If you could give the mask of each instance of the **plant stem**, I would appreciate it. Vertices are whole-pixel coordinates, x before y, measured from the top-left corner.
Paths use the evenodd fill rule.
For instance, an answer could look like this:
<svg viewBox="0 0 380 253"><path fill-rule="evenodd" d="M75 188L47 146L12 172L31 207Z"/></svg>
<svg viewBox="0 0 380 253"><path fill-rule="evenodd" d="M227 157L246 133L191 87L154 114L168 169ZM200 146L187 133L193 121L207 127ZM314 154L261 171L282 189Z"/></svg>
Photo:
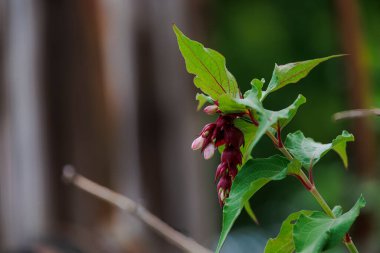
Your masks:
<svg viewBox="0 0 380 253"><path fill-rule="evenodd" d="M298 175L297 176L303 184L313 196L317 201L318 203L327 215L335 219L336 217L327 203L317 189L314 183L311 182L302 169L301 169ZM266 132L267 135L273 142L276 146L283 154L288 160L292 160L294 159L292 155L290 153L285 146L279 147L278 143L280 143L278 141L273 134L269 131ZM359 253L359 252L356 247L349 234L347 232L347 234L344 240L344 243L346 247L350 253Z"/></svg>
<svg viewBox="0 0 380 253"><path fill-rule="evenodd" d="M281 130L280 121L277 121L277 134L278 146L279 148L283 148L283 144L281 136Z"/></svg>
<svg viewBox="0 0 380 253"><path fill-rule="evenodd" d="M288 160L293 160L293 158L291 154L290 155L289 151L284 147L278 149L286 156L287 159L288 157Z"/></svg>
<svg viewBox="0 0 380 253"><path fill-rule="evenodd" d="M278 146L278 142L274 135L268 131L267 130L266 134L273 142L276 147Z"/></svg>
<svg viewBox="0 0 380 253"><path fill-rule="evenodd" d="M359 252L354 243L353 243L351 238L349 234L347 232L345 238L344 242L346 246L349 250L352 253L359 253Z"/></svg>
<svg viewBox="0 0 380 253"><path fill-rule="evenodd" d="M359 252L354 243L351 241L352 242L347 243L349 242L345 242L345 244L350 253L359 253Z"/></svg>
<svg viewBox="0 0 380 253"><path fill-rule="evenodd" d="M326 214L332 218L336 218L335 214L334 214L329 206L319 192L315 186L313 186L310 190L310 192L314 197L322 208Z"/></svg>

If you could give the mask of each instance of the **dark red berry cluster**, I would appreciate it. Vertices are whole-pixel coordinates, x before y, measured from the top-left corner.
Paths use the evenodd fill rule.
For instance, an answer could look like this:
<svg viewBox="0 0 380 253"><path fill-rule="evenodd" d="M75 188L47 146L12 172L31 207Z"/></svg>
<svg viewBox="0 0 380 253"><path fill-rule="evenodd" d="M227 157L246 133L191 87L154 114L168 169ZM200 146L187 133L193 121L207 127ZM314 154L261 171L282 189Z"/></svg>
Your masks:
<svg viewBox="0 0 380 253"><path fill-rule="evenodd" d="M210 159L213 155L217 147L225 145L224 151L222 153L221 158L221 162L217 168L215 176L215 181L218 180L217 189L218 197L220 205L223 206L226 198L228 197L232 183L238 171L237 166L242 164L242 155L240 148L244 143L244 135L238 128L234 126L233 121L240 115L232 114L223 115L221 114L214 123L207 124L202 130L198 138L194 140L191 146L193 150L201 149L205 159ZM216 105L205 107L204 111L209 114L219 112Z"/></svg>

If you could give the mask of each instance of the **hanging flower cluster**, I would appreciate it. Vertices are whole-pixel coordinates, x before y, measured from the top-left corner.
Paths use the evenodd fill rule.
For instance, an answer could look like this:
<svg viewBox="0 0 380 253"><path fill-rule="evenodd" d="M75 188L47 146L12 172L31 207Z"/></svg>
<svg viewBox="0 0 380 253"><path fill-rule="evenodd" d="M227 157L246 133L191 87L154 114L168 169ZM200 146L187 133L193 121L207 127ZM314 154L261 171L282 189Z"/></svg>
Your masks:
<svg viewBox="0 0 380 253"><path fill-rule="evenodd" d="M224 151L222 152L221 161L216 170L215 177L215 181L219 180L217 186L218 199L221 206L223 206L225 200L228 196L231 188L232 183L238 171L237 166L242 164L242 155L240 148L244 143L244 135L239 129L234 126L233 121L241 115L237 114L229 114L223 115L218 109L218 105L212 105L205 107L204 112L211 115L216 113L220 114L215 122L207 124L202 130L199 136L193 142L191 146L193 150L201 149L205 159L210 159L214 154L216 148L220 146L225 145Z"/></svg>

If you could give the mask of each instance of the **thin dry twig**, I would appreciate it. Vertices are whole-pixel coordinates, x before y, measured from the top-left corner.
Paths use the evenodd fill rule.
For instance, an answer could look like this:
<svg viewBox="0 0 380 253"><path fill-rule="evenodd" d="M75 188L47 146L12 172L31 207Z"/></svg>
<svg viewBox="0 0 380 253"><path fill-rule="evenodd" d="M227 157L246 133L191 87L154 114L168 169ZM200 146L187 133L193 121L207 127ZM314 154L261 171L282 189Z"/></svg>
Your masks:
<svg viewBox="0 0 380 253"><path fill-rule="evenodd" d="M202 246L192 239L180 233L151 213L142 206L131 199L123 195L113 191L86 178L75 171L74 167L70 165L66 165L63 169L63 180L68 183L72 184L89 193L137 217L170 242L186 252L203 253L213 253L210 250Z"/></svg>
<svg viewBox="0 0 380 253"><path fill-rule="evenodd" d="M333 117L333 118L335 121L345 119L362 117L375 116L380 116L380 109L378 108L374 108L376 109L357 109L339 112L334 114Z"/></svg>

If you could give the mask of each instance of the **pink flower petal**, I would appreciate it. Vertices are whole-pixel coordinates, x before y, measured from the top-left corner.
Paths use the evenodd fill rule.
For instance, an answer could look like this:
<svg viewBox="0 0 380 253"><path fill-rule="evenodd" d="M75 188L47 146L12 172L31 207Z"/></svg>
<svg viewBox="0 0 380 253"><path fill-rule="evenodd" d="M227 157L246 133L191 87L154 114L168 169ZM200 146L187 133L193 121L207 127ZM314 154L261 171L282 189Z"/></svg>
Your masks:
<svg viewBox="0 0 380 253"><path fill-rule="evenodd" d="M204 153L204 159L208 160L209 159L213 156L215 151L215 147L213 143L210 143L205 149L203 155Z"/></svg>
<svg viewBox="0 0 380 253"><path fill-rule="evenodd" d="M201 148L202 147L205 140L206 139L201 136L199 136L199 137L195 139L192 143L191 147L193 150L197 150Z"/></svg>
<svg viewBox="0 0 380 253"><path fill-rule="evenodd" d="M210 105L206 107L205 107L203 111L209 115L211 115L215 114L218 110L218 106L216 105Z"/></svg>

